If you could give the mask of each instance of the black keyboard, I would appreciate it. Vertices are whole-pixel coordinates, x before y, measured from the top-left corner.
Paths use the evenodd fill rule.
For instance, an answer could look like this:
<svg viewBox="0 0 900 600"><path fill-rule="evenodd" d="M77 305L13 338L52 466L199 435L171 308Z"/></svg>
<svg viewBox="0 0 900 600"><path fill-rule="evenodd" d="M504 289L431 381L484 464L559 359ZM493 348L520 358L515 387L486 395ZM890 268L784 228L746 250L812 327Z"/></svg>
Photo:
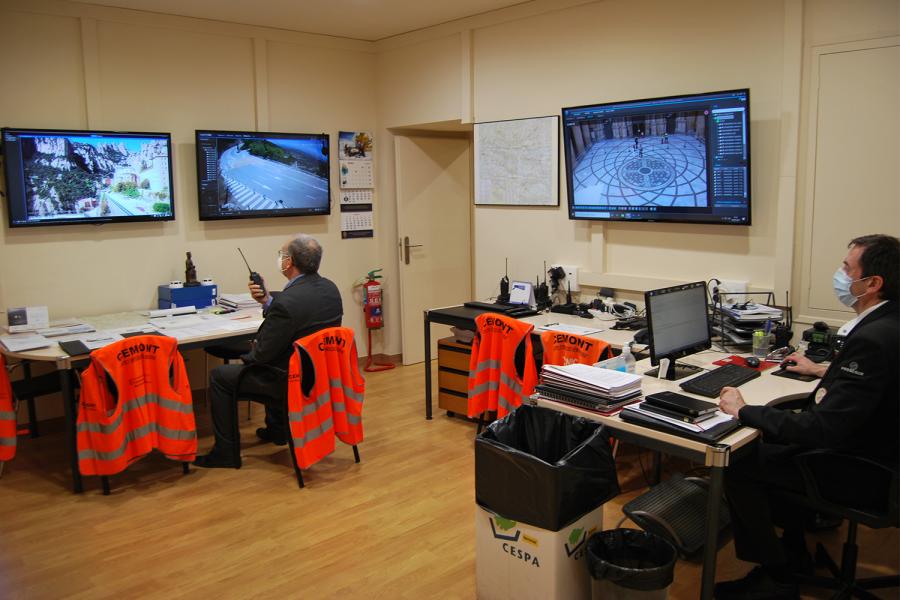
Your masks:
<svg viewBox="0 0 900 600"><path fill-rule="evenodd" d="M717 397L723 387L736 387L760 376L760 372L752 369L732 364L728 364L707 372L680 384L681 388L688 392L712 398Z"/></svg>

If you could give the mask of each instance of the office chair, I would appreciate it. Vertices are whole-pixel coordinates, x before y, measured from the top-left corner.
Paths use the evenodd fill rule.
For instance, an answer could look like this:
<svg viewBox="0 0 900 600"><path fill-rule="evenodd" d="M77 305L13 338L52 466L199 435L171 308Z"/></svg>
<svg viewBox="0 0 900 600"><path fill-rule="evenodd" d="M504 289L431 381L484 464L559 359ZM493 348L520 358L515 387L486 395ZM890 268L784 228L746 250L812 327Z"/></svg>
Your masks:
<svg viewBox="0 0 900 600"><path fill-rule="evenodd" d="M471 418L479 416L477 434L480 434L485 422L484 417L486 412L495 413L496 418L501 418L522 404L523 399L531 395L537 382L537 375L531 340L532 325L507 316L495 313L483 313L476 318L476 335L473 342L469 368L467 416Z"/></svg>
<svg viewBox="0 0 900 600"><path fill-rule="evenodd" d="M233 342L229 344L223 344L208 346L204 348L205 356L205 370L207 374L209 373L208 358L211 356L223 360L224 364L229 364L233 360L240 360L241 356L250 352L250 343L247 339L246 341ZM252 420L252 402L248 400L247 409L247 420Z"/></svg>
<svg viewBox="0 0 900 600"><path fill-rule="evenodd" d="M874 529L898 526L898 468L877 461L828 450L812 450L797 455L794 459L802 474L806 497L796 497L791 493L792 499L823 513L845 519L848 523L847 538L843 545L840 568L819 542L816 547L816 563L828 567L832 577L795 575L797 583L837 591L833 598L842 599L854 597L866 599L877 598L866 590L900 586L900 574L860 579L856 577L858 547L856 541L859 523ZM833 477L836 471L846 475L839 478Z"/></svg>

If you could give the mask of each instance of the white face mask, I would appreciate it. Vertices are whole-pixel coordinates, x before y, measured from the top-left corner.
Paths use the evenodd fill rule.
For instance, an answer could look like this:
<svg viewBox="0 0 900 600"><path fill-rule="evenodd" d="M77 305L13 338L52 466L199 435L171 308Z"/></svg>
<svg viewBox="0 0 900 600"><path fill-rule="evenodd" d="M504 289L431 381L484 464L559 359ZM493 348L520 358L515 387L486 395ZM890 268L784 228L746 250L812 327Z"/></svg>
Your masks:
<svg viewBox="0 0 900 600"><path fill-rule="evenodd" d="M851 291L852 284L870 277L864 277L856 280L852 280L842 267L839 267L833 275L833 288L836 295L840 302L849 308L853 307L860 296L865 295L856 296Z"/></svg>
<svg viewBox="0 0 900 600"><path fill-rule="evenodd" d="M290 257L279 253L276 259L276 267L280 272L284 273L288 269L283 267L284 260Z"/></svg>

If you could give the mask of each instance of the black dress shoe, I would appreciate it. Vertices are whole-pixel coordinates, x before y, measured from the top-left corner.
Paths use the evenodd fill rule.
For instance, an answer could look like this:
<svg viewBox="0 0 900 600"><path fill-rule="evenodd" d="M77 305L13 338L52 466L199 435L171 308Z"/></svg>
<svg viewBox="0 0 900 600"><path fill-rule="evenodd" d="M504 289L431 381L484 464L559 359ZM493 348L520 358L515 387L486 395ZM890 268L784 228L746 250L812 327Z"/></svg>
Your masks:
<svg viewBox="0 0 900 600"><path fill-rule="evenodd" d="M284 433L277 433L266 427L261 427L256 430L256 436L261 440L265 442L270 442L278 446L282 446L287 444L287 440Z"/></svg>
<svg viewBox="0 0 900 600"><path fill-rule="evenodd" d="M232 454L218 451L214 448L207 455L197 455L193 464L196 466L204 468L233 468L238 469L242 467L240 456L236 460L230 455Z"/></svg>
<svg viewBox="0 0 900 600"><path fill-rule="evenodd" d="M717 583L714 589L714 599L719 600L800 600L796 585L778 581L762 566L757 566L741 579Z"/></svg>

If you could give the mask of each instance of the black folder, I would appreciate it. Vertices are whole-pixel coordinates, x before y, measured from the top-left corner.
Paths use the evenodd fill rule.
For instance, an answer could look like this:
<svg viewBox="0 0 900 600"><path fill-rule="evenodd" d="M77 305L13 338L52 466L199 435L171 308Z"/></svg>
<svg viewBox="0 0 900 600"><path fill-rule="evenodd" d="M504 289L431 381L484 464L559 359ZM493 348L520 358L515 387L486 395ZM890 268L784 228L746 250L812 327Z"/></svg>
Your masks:
<svg viewBox="0 0 900 600"><path fill-rule="evenodd" d="M640 425L656 430L704 443L714 443L728 434L741 427L741 423L736 419L724 422L706 431L697 432L682 428L635 411L630 411L626 408L620 412L620 417L623 421Z"/></svg>

